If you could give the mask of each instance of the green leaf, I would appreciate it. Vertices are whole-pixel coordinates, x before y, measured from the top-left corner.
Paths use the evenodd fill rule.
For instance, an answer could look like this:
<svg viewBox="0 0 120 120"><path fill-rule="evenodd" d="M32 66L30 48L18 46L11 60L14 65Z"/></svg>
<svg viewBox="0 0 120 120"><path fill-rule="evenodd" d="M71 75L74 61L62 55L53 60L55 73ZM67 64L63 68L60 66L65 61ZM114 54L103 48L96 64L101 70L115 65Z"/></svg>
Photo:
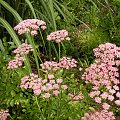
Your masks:
<svg viewBox="0 0 120 120"><path fill-rule="evenodd" d="M13 98L16 94L14 90L12 90L11 93L11 94Z"/></svg>

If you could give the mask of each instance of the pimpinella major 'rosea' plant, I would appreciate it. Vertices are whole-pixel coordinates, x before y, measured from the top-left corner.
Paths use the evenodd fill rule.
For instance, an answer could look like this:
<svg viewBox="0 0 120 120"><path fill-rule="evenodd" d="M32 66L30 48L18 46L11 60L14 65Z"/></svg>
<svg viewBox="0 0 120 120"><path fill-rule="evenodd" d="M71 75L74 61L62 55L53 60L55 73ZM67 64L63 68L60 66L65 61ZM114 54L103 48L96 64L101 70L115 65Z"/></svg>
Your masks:
<svg viewBox="0 0 120 120"><path fill-rule="evenodd" d="M17 31L19 35L27 34L30 36L30 40L26 40L27 43L23 43L16 48L13 52L16 56L12 59L14 60L9 61L7 65L6 64L7 71L11 71L10 75L11 79L16 79L15 82L13 81L10 83L13 88L16 87L13 91L11 87L10 92L12 93L8 96L8 100L3 100L5 101L10 112L9 112L11 119L27 119L25 118L31 119L31 117L36 120L37 119L58 119L56 120L71 118L71 119L80 118L79 112L79 108L80 104L84 107L84 102L82 102L78 104L76 109L72 109L75 108L74 103L76 101L80 101L84 98L82 94L81 88L78 87L80 86L75 87L79 89L74 90L75 83L74 80L75 79L69 71L72 69L76 68L78 63L75 59L69 58L71 57L62 56L60 50L60 45L63 40L71 40L68 36L68 32L65 30L61 30L54 32L47 36L47 38L51 37L51 40L59 40L58 44L59 48L59 52L58 50L59 56L58 61L47 61L43 62L43 61L40 57L35 45L34 36L38 34L38 30L40 26L44 31L46 29L45 22L41 20L33 19L29 19L23 21L17 25L14 29L17 30ZM26 57L24 56L30 56L28 57L32 58L30 62L32 70L31 74L25 67L24 61L25 62L26 61ZM37 69L38 70L34 70L32 64L35 61ZM69 78L70 76L73 80L72 84L71 82L70 84ZM70 116L69 111L70 111L74 112ZM34 60L30 55L34 56ZM78 113L76 117L74 113ZM69 77L66 76L66 74L69 74ZM17 95L19 98L15 99ZM85 113L83 109L82 114ZM71 85L74 84L74 86ZM85 108L88 109L88 107ZM9 97L11 96L12 98Z"/></svg>
<svg viewBox="0 0 120 120"><path fill-rule="evenodd" d="M96 58L94 63L84 70L84 69L80 67L79 70L82 74L83 70L84 72L80 79L79 79L71 72L72 68L77 70L77 65L79 64L76 60L66 56L62 56L61 53L60 45L65 45L61 43L64 40L71 40L68 36L68 32L65 30L61 30L54 32L47 36L47 40L50 42L55 41L57 44L59 49L58 52L58 58L54 61L47 61L43 62L37 49L34 40L34 36L38 34L39 27L44 30L47 28L45 22L41 20L33 19L29 19L23 21L16 26L14 30L17 30L19 35L25 34L29 35L30 39L18 46L19 47L12 52L16 54L13 60L9 61L6 68L11 71L9 79L17 79L15 84L13 80L10 84L17 88L11 91L11 95L12 99L11 101L5 100L7 104L7 108L8 108L10 112L6 111L1 112L1 116L0 116L2 120L6 119L8 115L13 119L34 119L32 120L40 119L45 120L43 119L48 119L48 120L52 119L61 120L67 119L98 120L102 119L113 120L115 119L113 112L116 112L116 108L120 105L119 76L118 68L120 64L119 57L120 59L120 48L115 45L110 43L102 44L97 48L93 50ZM31 66L31 73L24 67L24 63L27 57L25 56L29 56L31 58L35 58L29 61ZM90 111L92 105L97 111ZM15 100L18 93L19 100ZM34 66L30 63L34 63L34 60L36 64ZM36 71L32 68L36 65ZM87 86L89 88L87 91Z"/></svg>
<svg viewBox="0 0 120 120"><path fill-rule="evenodd" d="M82 75L82 79L85 80L86 84L88 84L92 85L92 88L90 93L89 94L90 98L94 100L97 104L95 105L100 106L101 106L102 110L103 108L105 113L106 110L106 113L109 109L115 112L116 112L116 107L117 109L120 105L120 93L119 84L120 86L119 80L119 76L120 54L120 47L117 47L116 45L109 43L105 43L107 44L102 44L97 48L96 48L93 50L96 58L94 63L89 66L91 67L86 68L84 74ZM93 114L87 115L90 117L87 119L93 120L98 116L98 119L100 119L100 118L104 120L105 119L112 120L116 118L108 115L110 114L108 113L105 117L105 114L103 118L100 114L102 113L97 114L95 112L93 116ZM81 118L84 120L85 120L88 118L86 117ZM113 113L112 113L109 115L113 115ZM119 114L118 112L117 114Z"/></svg>

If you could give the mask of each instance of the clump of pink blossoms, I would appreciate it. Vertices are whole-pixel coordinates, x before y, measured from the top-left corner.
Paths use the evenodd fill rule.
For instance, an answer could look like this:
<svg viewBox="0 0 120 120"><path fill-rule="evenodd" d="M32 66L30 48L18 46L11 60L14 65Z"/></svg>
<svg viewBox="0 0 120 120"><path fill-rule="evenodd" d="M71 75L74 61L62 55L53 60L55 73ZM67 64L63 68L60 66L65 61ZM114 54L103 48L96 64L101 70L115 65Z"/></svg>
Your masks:
<svg viewBox="0 0 120 120"><path fill-rule="evenodd" d="M55 76L51 74L48 74L48 79L44 79L37 77L39 76L33 73L32 73L28 76L26 76L21 79L21 83L20 87L26 89L32 89L35 95L40 95L44 98L48 98L53 95L58 96L61 91L61 90L65 90L69 87L66 86L68 85L62 84L62 79L55 79Z"/></svg>
<svg viewBox="0 0 120 120"><path fill-rule="evenodd" d="M59 66L60 68L69 69L75 67L77 67L77 61L74 59L72 59L68 57L65 57L61 58L59 62Z"/></svg>
<svg viewBox="0 0 120 120"><path fill-rule="evenodd" d="M46 27L46 23L42 20L34 19L28 19L24 20L18 24L18 25L13 28L17 31L18 31L18 34L21 35L27 33L29 33L34 36L35 35L37 35L37 31L39 28L39 27L43 30L44 30L48 27Z"/></svg>
<svg viewBox="0 0 120 120"><path fill-rule="evenodd" d="M45 63L41 64L40 65L43 70L47 71L51 71L51 70L55 71L61 68L65 69L69 69L75 67L77 67L77 61L74 59L72 59L68 57L64 57L60 59L59 63L52 61L46 61Z"/></svg>
<svg viewBox="0 0 120 120"><path fill-rule="evenodd" d="M115 120L115 118L113 112L109 112L108 110L103 109L103 110L95 112L86 113L85 112L84 117L81 118L81 120Z"/></svg>
<svg viewBox="0 0 120 120"><path fill-rule="evenodd" d="M10 69L14 69L22 66L22 64L25 60L25 58L21 56L27 54L31 51L33 51L32 46L25 43L24 43L20 45L19 44L18 48L13 51L16 55L13 60L9 61L8 66L7 68Z"/></svg>
<svg viewBox="0 0 120 120"><path fill-rule="evenodd" d="M82 79L85 80L86 83L91 83L93 86L92 90L94 91L90 92L90 97L95 99L95 102L100 103L102 102L102 99L107 100L112 102L114 99L114 103L119 106L120 105L120 98L118 97L119 99L115 100L115 97L116 99L118 95L119 97L119 86L118 88L119 82L119 75L118 68L117 68L120 64L120 60L118 60L120 57L120 47L118 47L115 45L110 43L106 43L101 45L97 48L94 49L94 53L97 59L96 58L95 63L91 64L90 67L87 68L82 76ZM103 90L104 88L104 92Z"/></svg>
<svg viewBox="0 0 120 120"><path fill-rule="evenodd" d="M118 47L114 44L109 43L103 44L99 45L99 47L94 49L93 50L94 54L96 57L101 59L105 62L110 61L108 60L113 61L114 61L115 58L120 58L120 47ZM120 66L120 61L119 64Z"/></svg>
<svg viewBox="0 0 120 120"><path fill-rule="evenodd" d="M25 59L24 57L20 57L19 55L16 55L13 60L9 61L8 66L7 68L10 69L14 69L22 66L23 62Z"/></svg>
<svg viewBox="0 0 120 120"><path fill-rule="evenodd" d="M47 71L51 71L51 70L55 71L59 69L59 64L57 62L51 61L45 61L45 63L41 64L40 65L43 70Z"/></svg>
<svg viewBox="0 0 120 120"><path fill-rule="evenodd" d="M51 34L47 36L47 40L50 41L56 41L54 42L58 43L64 40L68 40L69 42L70 38L68 36L68 31L64 30L59 30L51 33L49 33Z"/></svg>
<svg viewBox="0 0 120 120"><path fill-rule="evenodd" d="M8 110L0 110L0 120L6 120L9 115L10 115L8 112Z"/></svg>
<svg viewBox="0 0 120 120"><path fill-rule="evenodd" d="M24 54L29 54L30 51L34 51L33 50L32 46L25 43L24 43L20 45L19 44L18 48L13 51L15 54L23 55Z"/></svg>

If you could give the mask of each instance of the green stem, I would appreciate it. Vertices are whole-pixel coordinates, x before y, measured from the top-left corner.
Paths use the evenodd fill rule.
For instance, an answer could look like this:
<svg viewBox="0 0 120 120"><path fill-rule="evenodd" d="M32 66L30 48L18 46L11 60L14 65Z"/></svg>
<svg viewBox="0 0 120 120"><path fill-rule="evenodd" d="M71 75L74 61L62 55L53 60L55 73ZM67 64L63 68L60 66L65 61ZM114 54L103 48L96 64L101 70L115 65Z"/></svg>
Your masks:
<svg viewBox="0 0 120 120"><path fill-rule="evenodd" d="M49 56L50 60L52 60L51 55L51 47L50 42L48 42L49 50Z"/></svg>
<svg viewBox="0 0 120 120"><path fill-rule="evenodd" d="M47 54L47 50L45 46L45 42L42 35L41 30L39 30L43 43L43 45L45 50L46 56Z"/></svg>
<svg viewBox="0 0 120 120"><path fill-rule="evenodd" d="M36 66L37 64L38 75L40 76L39 68L39 64L37 54L38 56L36 48L33 37L31 40L33 41L31 41L32 45L33 49L34 49L33 53L35 58Z"/></svg>
<svg viewBox="0 0 120 120"><path fill-rule="evenodd" d="M59 58L58 58L60 62L60 56L61 58L60 53L60 43L58 43L59 51Z"/></svg>
<svg viewBox="0 0 120 120"><path fill-rule="evenodd" d="M44 118L42 112L40 108L40 106L38 102L37 96L35 96L36 103L40 112L42 119L43 120L44 120Z"/></svg>
<svg viewBox="0 0 120 120"><path fill-rule="evenodd" d="M63 48L65 54L66 56L66 49L62 41L61 44Z"/></svg>
<svg viewBox="0 0 120 120"><path fill-rule="evenodd" d="M55 46L53 42L51 42L52 46L53 47L57 58L59 58L59 56Z"/></svg>

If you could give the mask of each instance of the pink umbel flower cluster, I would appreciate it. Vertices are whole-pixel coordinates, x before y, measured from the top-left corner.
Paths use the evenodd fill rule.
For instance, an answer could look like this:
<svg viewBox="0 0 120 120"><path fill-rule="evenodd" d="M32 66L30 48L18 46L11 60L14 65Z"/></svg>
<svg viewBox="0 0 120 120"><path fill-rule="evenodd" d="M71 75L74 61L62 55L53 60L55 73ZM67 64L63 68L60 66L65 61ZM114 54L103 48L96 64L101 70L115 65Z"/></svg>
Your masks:
<svg viewBox="0 0 120 120"><path fill-rule="evenodd" d="M2 110L4 109L0 110L0 120L6 120L8 116L10 116L10 114L8 112L8 110Z"/></svg>
<svg viewBox="0 0 120 120"><path fill-rule="evenodd" d="M45 63L41 64L40 65L43 70L47 71L51 71L51 70L55 71L59 69L59 64L57 62L51 61L45 61Z"/></svg>
<svg viewBox="0 0 120 120"><path fill-rule="evenodd" d="M113 112L103 109L103 110L95 112L86 113L85 112L84 117L81 118L81 120L115 120L115 118Z"/></svg>
<svg viewBox="0 0 120 120"><path fill-rule="evenodd" d="M68 96L74 101L78 101L83 99L84 97L82 94L82 92L79 92L79 94L75 94L69 93Z"/></svg>
<svg viewBox="0 0 120 120"><path fill-rule="evenodd" d="M105 101L105 100L109 102L110 104L110 102L114 102L117 106L120 106L120 94L119 87L116 85L114 85L113 88L111 86L107 87L107 88L104 92L102 91L98 91L98 90L90 92L90 94L89 94L91 98L94 98L95 102L100 104L101 103L103 102L101 101Z"/></svg>
<svg viewBox="0 0 120 120"><path fill-rule="evenodd" d="M58 63L53 61L46 61L45 63L41 64L40 65L43 70L48 71L52 71L50 70L55 71L61 68L65 69L69 69L75 67L77 67L77 61L74 59L72 59L68 57L63 57L63 59L62 57Z"/></svg>
<svg viewBox="0 0 120 120"><path fill-rule="evenodd" d="M61 79L55 79L55 76L52 74L48 74L48 79L44 79L37 77L39 76L33 73L32 73L28 76L26 76L21 79L21 83L20 87L26 89L32 89L35 95L40 95L44 98L48 98L53 95L58 96L60 94L61 90L66 90L68 88L67 85L63 84L62 83L63 80Z"/></svg>
<svg viewBox="0 0 120 120"><path fill-rule="evenodd" d="M10 69L14 69L22 66L22 65L25 60L25 58L21 56L27 54L31 51L33 51L32 46L25 43L24 43L20 45L19 44L18 48L13 51L16 55L13 60L9 61L8 66L7 68Z"/></svg>
<svg viewBox="0 0 120 120"><path fill-rule="evenodd" d="M47 36L47 40L49 41L53 41L57 43L58 43L64 40L68 40L69 42L70 38L68 36L68 31L64 30L59 30L51 33L49 33L51 34Z"/></svg>
<svg viewBox="0 0 120 120"><path fill-rule="evenodd" d="M103 63L105 62L100 61L97 59L94 64L91 64L90 67L86 68L86 69L83 75L82 74L82 79L85 79L86 81L86 83L92 83L94 91L95 90L96 90L102 85L107 86L111 86L113 84L117 84L115 85L119 84L118 76L119 77L118 69L115 65L115 62L113 61L108 61L108 63Z"/></svg>
<svg viewBox="0 0 120 120"><path fill-rule="evenodd" d="M74 59L72 59L68 57L64 57L60 59L59 64L60 68L69 69L75 67L77 67L77 61Z"/></svg>
<svg viewBox="0 0 120 120"><path fill-rule="evenodd" d="M44 30L48 27L46 27L46 23L42 20L34 19L27 19L25 20L24 20L18 24L18 25L13 28L17 31L18 31L18 34L21 35L26 33L30 33L32 36L33 34L33 36L38 34L37 31L39 28L39 27L43 30Z"/></svg>
<svg viewBox="0 0 120 120"><path fill-rule="evenodd" d="M120 58L120 47L118 47L114 44L108 43L104 44L99 45L99 47L94 49L93 50L93 51L96 57L101 59L105 61L103 62L106 62L110 60L112 61L113 59L113 62L115 57Z"/></svg>
<svg viewBox="0 0 120 120"><path fill-rule="evenodd" d="M13 60L9 61L7 69L14 69L22 66L23 62L24 60L25 62L25 58L23 57L18 56L20 55L16 55Z"/></svg>
<svg viewBox="0 0 120 120"><path fill-rule="evenodd" d="M95 62L96 63L91 64L90 67L86 68L86 69L83 75L82 74L82 79L85 80L86 83L91 83L93 87L92 88L93 91L89 94L91 98L92 98L96 101L95 102L100 104L101 103L104 101L110 102L114 102L117 106L120 106L120 96L119 85L120 83L118 77L119 79L119 75L118 68L117 68L120 64L120 60L118 60L120 57L120 47L118 47L115 45L110 43L106 43L106 44L99 45L99 47L94 49L94 53L96 57Z"/></svg>
<svg viewBox="0 0 120 120"><path fill-rule="evenodd" d="M13 51L15 54L23 55L24 54L29 54L30 51L33 51L32 45L29 45L25 43L22 43L22 44L18 46L18 48Z"/></svg>

